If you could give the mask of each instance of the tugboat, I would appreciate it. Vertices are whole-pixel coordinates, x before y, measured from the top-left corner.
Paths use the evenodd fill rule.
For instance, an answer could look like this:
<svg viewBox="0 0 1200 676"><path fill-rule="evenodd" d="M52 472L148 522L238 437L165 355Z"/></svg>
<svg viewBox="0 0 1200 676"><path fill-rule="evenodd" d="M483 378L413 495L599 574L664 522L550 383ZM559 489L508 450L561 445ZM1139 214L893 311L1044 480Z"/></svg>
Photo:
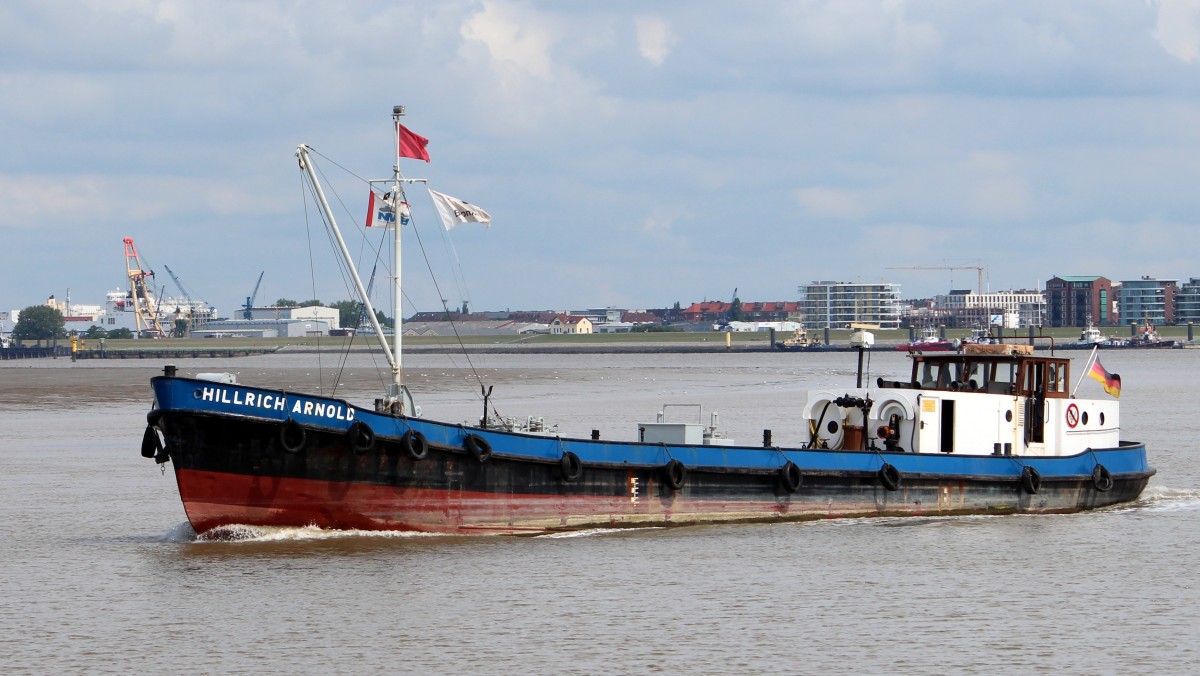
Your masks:
<svg viewBox="0 0 1200 676"><path fill-rule="evenodd" d="M940 337L938 330L934 327L924 327L922 337L911 343L902 344L896 347L897 351L914 352L954 351L960 348L960 341L950 340Z"/></svg>
<svg viewBox="0 0 1200 676"><path fill-rule="evenodd" d="M389 347L377 321L371 321L394 376L383 395L365 407L332 397L240 384L232 374L181 374L170 364L151 382L154 396L140 452L160 464L171 463L187 519L197 533L216 536L235 525L468 533L529 534L592 528L787 521L841 517L1072 512L1136 500L1153 474L1142 443L1122 440L1117 400L1076 399L1069 390L1070 360L1034 356L1021 345L968 345L962 353L913 354L910 377L863 387L863 357L874 341L866 331L855 335L859 366L855 388L811 391L801 407L797 446L776 446L768 429L759 444L740 445L699 422L658 421L637 424L634 441L565 437L538 420L537 428L494 424L486 412L474 425L426 418L402 380L399 326ZM371 320L376 317L320 184L308 146L300 145L296 154ZM406 133L398 106L393 113L398 154L387 199L408 209L400 167ZM391 222L397 259L403 218ZM1115 374L1105 382L1119 389Z"/></svg>
<svg viewBox="0 0 1200 676"><path fill-rule="evenodd" d="M816 338L810 338L806 329L802 326L795 330L791 336L781 341L776 341L775 346L777 349L785 351L814 351L824 349L825 347L821 340Z"/></svg>
<svg viewBox="0 0 1200 676"><path fill-rule="evenodd" d="M1098 346L1102 347L1115 346L1115 341L1108 337L1103 335L1099 329L1090 322L1081 330L1080 337L1073 346L1088 349Z"/></svg>
<svg viewBox="0 0 1200 676"><path fill-rule="evenodd" d="M1134 335L1129 341L1127 347L1144 348L1172 349L1181 346L1177 341L1162 339L1156 329L1155 325L1146 317L1140 326L1138 326Z"/></svg>

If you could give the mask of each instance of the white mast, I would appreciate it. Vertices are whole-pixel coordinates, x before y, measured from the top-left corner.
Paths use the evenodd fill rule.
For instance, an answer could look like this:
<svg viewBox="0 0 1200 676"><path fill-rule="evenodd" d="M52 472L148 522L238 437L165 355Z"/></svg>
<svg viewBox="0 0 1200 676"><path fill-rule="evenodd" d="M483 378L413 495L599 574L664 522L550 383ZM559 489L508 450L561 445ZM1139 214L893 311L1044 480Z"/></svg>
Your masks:
<svg viewBox="0 0 1200 676"><path fill-rule="evenodd" d="M402 355L402 327L401 316L402 308L401 241L401 220L400 205L401 201L400 140L400 119L405 113L404 106L397 105L393 107L394 133L394 149L396 154L393 170L393 187L392 196L394 220L394 251L393 318L393 357L389 360L393 369L393 383L388 393L389 398L399 397L403 386Z"/></svg>

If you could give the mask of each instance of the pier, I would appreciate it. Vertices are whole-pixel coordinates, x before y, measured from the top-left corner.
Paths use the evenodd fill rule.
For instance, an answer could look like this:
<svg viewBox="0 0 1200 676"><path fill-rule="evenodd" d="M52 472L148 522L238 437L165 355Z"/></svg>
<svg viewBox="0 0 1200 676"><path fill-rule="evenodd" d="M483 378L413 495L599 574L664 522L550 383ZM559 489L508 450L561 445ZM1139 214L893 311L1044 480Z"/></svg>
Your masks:
<svg viewBox="0 0 1200 676"><path fill-rule="evenodd" d="M70 355L70 351L68 347L64 346L38 346L34 347L16 346L10 346L12 347L0 348L0 360L5 360L39 358L47 358L66 357Z"/></svg>

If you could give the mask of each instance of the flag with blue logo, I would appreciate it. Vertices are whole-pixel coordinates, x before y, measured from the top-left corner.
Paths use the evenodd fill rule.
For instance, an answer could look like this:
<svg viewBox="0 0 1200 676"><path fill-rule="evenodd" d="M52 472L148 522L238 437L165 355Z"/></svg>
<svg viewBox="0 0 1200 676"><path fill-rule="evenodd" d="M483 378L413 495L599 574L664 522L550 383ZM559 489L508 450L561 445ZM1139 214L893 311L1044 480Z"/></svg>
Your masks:
<svg viewBox="0 0 1200 676"><path fill-rule="evenodd" d="M410 212L408 203L402 200L397 203L391 192L380 195L372 190L369 198L368 213L366 221L366 227L384 227L395 226L398 218L401 225L408 225Z"/></svg>

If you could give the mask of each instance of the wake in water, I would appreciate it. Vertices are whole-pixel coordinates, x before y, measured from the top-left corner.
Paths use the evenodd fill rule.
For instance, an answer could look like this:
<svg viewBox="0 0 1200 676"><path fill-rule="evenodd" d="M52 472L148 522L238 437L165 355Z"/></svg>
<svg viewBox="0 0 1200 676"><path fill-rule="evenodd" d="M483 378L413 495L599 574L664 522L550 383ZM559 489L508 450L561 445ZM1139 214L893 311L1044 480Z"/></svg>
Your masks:
<svg viewBox="0 0 1200 676"><path fill-rule="evenodd" d="M232 525L215 528L201 535L196 533L189 523L185 521L169 530L162 537L163 541L184 543L223 542L249 542L254 543L296 541L324 541L348 538L373 538L380 539L438 537L450 537L443 534L407 531L330 530L322 529L315 526L295 527L273 527L242 525Z"/></svg>
<svg viewBox="0 0 1200 676"><path fill-rule="evenodd" d="M641 527L636 529L626 528L599 528L565 532L549 533L536 536L537 538L556 539L560 539L584 537L592 537L619 534L628 534L635 531L641 532L646 531L663 530L663 527Z"/></svg>
<svg viewBox="0 0 1200 676"><path fill-rule="evenodd" d="M1200 510L1200 490L1194 489L1179 489L1152 485L1147 487L1138 500L1129 506L1140 510L1158 512L1192 511Z"/></svg>

